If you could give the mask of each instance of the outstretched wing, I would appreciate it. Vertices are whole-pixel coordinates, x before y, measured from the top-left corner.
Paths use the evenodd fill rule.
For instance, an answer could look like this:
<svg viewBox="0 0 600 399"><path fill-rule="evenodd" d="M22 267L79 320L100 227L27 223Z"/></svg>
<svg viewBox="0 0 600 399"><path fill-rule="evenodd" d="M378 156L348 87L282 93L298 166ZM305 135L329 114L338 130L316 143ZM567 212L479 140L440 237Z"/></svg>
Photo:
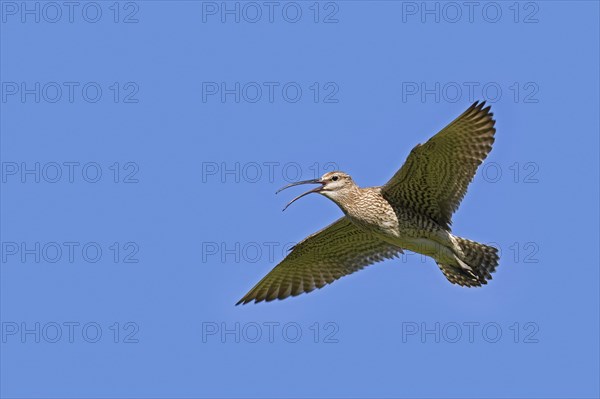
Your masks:
<svg viewBox="0 0 600 399"><path fill-rule="evenodd" d="M474 102L466 111L424 144L419 144L412 150L403 166L382 189L382 194L393 207L411 209L416 212L428 216L445 228L450 228L452 214L458 207L466 192L468 186L475 174L478 167L487 156L492 147L495 132L493 115L490 111L490 107L483 108L485 103Z"/></svg>
<svg viewBox="0 0 600 399"><path fill-rule="evenodd" d="M295 246L285 259L270 272L235 305L244 304L251 302L271 301L310 292L376 262L395 257L398 253L402 253L401 249L376 238L370 233L360 230L346 217L342 217L332 224L318 232L311 235Z"/></svg>

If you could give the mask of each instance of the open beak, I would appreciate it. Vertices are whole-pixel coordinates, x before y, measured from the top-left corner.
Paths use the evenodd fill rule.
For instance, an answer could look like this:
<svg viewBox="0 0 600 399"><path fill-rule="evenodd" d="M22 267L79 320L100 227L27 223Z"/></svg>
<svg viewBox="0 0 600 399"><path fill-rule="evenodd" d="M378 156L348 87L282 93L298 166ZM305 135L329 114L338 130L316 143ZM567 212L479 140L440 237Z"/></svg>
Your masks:
<svg viewBox="0 0 600 399"><path fill-rule="evenodd" d="M290 187L306 184L319 184L321 185L304 193L298 196L293 199L286 205L282 211L285 211L292 203L301 198L311 193L316 193L322 190L324 183L319 179L311 179L313 180L308 180L296 182L287 185L278 190L276 194Z"/></svg>

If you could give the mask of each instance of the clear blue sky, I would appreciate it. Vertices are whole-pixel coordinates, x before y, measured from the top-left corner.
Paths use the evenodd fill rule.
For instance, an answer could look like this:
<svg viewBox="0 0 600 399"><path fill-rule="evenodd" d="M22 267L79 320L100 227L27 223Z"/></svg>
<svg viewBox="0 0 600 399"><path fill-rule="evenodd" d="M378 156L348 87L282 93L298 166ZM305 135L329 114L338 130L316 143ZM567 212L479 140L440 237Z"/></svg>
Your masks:
<svg viewBox="0 0 600 399"><path fill-rule="evenodd" d="M472 9L462 3L381 2L281 3L234 3L182 1L103 2L69 5L2 1L1 28L1 316L1 397L509 397L599 397L599 350L598 157L599 143L599 6L594 1L484 2ZM413 255L375 265L313 293L275 303L235 307L234 303L284 256L284 248L340 217L341 211L324 197L307 196L283 213L281 209L299 190L273 194L290 181L313 178L335 166L347 172L362 186L381 185L391 177L417 143L425 141L476 100L489 99L497 120L497 142L454 218L454 234L499 246L503 257L490 285L475 290L449 284L432 260Z"/></svg>

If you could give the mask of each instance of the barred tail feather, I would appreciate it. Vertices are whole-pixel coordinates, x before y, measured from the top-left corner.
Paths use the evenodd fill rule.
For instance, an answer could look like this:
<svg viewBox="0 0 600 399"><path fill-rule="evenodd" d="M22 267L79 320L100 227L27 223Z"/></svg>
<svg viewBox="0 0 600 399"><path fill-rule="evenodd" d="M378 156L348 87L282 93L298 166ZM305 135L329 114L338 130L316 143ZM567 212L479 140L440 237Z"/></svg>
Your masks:
<svg viewBox="0 0 600 399"><path fill-rule="evenodd" d="M498 265L499 260L498 251L496 248L458 237L454 237L462 253L458 259L468 267L462 267L459 265L438 264L443 273L451 283L469 287L487 284L487 281L492 279L492 274Z"/></svg>

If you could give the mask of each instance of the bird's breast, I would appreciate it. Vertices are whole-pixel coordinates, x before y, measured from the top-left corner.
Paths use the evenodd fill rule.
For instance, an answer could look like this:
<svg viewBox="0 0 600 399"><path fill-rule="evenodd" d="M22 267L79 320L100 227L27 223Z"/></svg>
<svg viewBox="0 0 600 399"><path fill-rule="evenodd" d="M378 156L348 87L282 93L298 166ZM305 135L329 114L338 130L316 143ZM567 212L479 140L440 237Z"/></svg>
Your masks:
<svg viewBox="0 0 600 399"><path fill-rule="evenodd" d="M374 233L392 236L397 236L399 232L399 225L397 216L390 204L381 197L373 196L367 196L356 202L346 210L346 214L354 224L363 229Z"/></svg>

